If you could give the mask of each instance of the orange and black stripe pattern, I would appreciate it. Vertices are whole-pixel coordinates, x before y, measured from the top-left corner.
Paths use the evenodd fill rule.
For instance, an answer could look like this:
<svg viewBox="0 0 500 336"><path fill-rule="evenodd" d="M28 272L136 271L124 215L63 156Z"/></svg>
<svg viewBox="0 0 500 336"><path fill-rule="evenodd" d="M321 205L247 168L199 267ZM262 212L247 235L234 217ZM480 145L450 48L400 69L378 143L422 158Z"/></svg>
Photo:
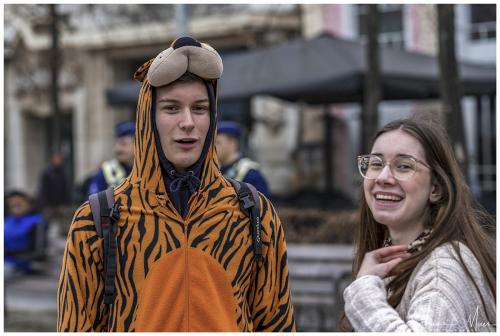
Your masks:
<svg viewBox="0 0 500 336"><path fill-rule="evenodd" d="M102 241L97 236L88 203L83 204L76 212L68 235L58 290L58 331L295 331L295 326L290 293L286 247L282 225L271 203L260 194L260 216L262 225L263 259L257 264L253 257L251 226L249 219L240 209L239 201L230 183L219 173L213 141L203 166L201 187L190 197L188 215L183 219L168 198L164 185L155 144L151 117L152 89L144 78L151 61L137 71L136 78L143 81L138 105L136 125L135 160L132 174L115 189L115 199L120 205L120 216L117 232L117 273L115 279L116 297L112 306L108 309L103 300L104 282Z"/></svg>

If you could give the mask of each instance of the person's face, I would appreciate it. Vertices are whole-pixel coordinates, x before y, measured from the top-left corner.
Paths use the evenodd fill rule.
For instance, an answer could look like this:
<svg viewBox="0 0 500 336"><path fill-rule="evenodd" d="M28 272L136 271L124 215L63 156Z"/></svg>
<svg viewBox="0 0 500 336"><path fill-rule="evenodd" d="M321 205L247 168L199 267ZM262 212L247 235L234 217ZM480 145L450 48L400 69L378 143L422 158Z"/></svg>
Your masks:
<svg viewBox="0 0 500 336"><path fill-rule="evenodd" d="M160 138L162 148L166 158L171 162L178 171L184 171L198 160L201 154L210 124L210 110L208 93L204 83L198 81L186 83L175 83L165 86L157 88L156 109L156 124Z"/></svg>
<svg viewBox="0 0 500 336"><path fill-rule="evenodd" d="M54 167L58 167L62 165L64 161L64 159L62 155L58 153L57 153L53 155L51 159L52 164Z"/></svg>
<svg viewBox="0 0 500 336"><path fill-rule="evenodd" d="M437 200L436 187L432 182L430 169L417 162L416 171L409 180L402 181L395 179L390 170L390 165L385 165L377 179L364 179L364 193L367 204L371 211L375 220L380 223L394 229L403 229L419 225L423 227L427 209L430 203ZM425 150L418 140L401 130L395 130L380 135L374 143L371 153L381 156L386 162L392 160L399 155L409 155L428 164L425 160Z"/></svg>
<svg viewBox="0 0 500 336"><path fill-rule="evenodd" d="M229 136L226 134L217 134L216 144L217 154L220 161L222 165L228 164L232 157L238 150L238 141L233 137Z"/></svg>
<svg viewBox="0 0 500 336"><path fill-rule="evenodd" d="M10 214L15 217L19 217L29 213L30 207L29 201L24 198L25 197L17 196L13 196L7 199L7 203L8 209Z"/></svg>
<svg viewBox="0 0 500 336"><path fill-rule="evenodd" d="M128 135L117 138L114 147L114 152L117 160L130 166L133 162L134 158L134 142L135 138L131 135Z"/></svg>

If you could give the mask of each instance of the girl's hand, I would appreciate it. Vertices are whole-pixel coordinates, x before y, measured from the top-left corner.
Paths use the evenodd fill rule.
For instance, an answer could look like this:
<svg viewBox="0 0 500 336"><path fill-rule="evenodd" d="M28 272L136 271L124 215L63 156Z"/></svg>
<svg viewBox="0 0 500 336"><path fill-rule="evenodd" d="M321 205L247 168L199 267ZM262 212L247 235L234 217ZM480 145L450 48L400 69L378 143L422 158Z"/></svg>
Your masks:
<svg viewBox="0 0 500 336"><path fill-rule="evenodd" d="M360 268L357 275L357 279L365 275L375 275L381 278L385 278L393 268L403 260L412 255L406 252L409 246L407 245L396 245L377 249L365 254Z"/></svg>

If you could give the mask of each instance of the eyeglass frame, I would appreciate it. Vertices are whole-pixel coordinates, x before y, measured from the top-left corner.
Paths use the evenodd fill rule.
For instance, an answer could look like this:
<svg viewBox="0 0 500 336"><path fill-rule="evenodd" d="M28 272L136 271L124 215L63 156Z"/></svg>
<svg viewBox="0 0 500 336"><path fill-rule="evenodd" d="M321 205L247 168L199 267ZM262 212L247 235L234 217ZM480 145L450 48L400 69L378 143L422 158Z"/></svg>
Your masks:
<svg viewBox="0 0 500 336"><path fill-rule="evenodd" d="M378 155L374 154L366 154L364 155L360 155L357 157L357 161L358 171L360 174L364 179L373 180L377 179L378 177L386 166L389 165L389 169L393 177L398 180L407 181L403 179L397 179L391 168L390 163L395 159L391 160L386 160ZM380 159L384 165L378 176L373 178L369 178L363 175L361 171L360 162L364 157L372 157L372 156ZM403 154L401 155L397 155L396 158L401 157L405 157L413 160L417 163L419 163L426 167L430 170L432 170L432 168L426 163L421 160L418 159L411 155ZM411 177L413 177L417 171L417 166L415 163L415 168L414 172L407 180L411 179Z"/></svg>

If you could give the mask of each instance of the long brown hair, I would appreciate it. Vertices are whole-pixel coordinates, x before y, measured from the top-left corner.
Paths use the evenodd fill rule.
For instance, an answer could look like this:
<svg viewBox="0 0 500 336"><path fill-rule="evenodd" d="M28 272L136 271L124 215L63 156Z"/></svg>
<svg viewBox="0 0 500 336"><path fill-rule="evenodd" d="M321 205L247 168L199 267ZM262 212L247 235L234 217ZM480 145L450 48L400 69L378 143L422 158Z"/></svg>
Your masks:
<svg viewBox="0 0 500 336"><path fill-rule="evenodd" d="M492 293L496 298L496 277L495 244L492 238L485 232L485 227L493 225L494 221L473 199L455 157L446 132L441 126L434 122L412 118L395 120L389 123L376 133L372 141L372 146L379 136L390 131L401 130L412 136L420 142L424 149L426 161L432 169L433 181L440 187L441 197L437 203L429 205L427 220L429 225L433 227L433 232L421 250L396 266L391 274L395 276L386 287L389 293L388 302L394 308L400 303L407 284L413 271L419 262L429 255L435 248L445 243L451 243L467 276L471 279L479 294L484 305L484 300L470 272L462 259L458 242L465 244L471 251L479 262L484 277ZM355 255L353 265L353 280L356 276L366 253L383 246L383 242L388 234L387 228L375 221L366 201L362 186L361 189L359 220L355 236ZM340 331L351 331L352 327L344 313L341 318L339 325ZM488 317L491 323L495 323L493 318Z"/></svg>

